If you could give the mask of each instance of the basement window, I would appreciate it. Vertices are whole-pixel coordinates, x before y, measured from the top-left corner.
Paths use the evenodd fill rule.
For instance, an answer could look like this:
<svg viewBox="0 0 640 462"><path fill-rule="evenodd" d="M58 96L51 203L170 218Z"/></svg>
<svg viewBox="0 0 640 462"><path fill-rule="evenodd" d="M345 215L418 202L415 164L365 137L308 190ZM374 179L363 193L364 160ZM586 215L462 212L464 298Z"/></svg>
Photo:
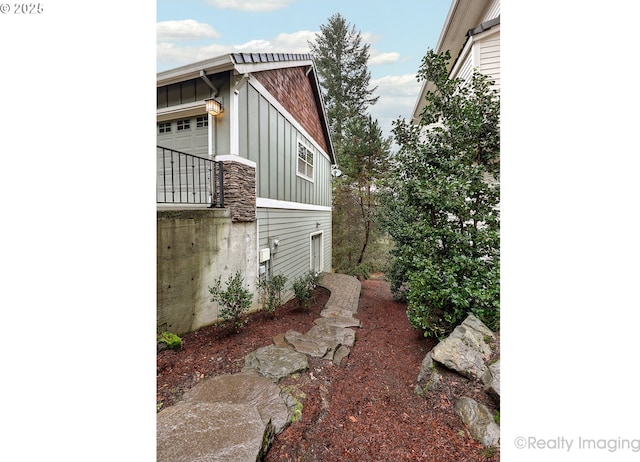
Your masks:
<svg viewBox="0 0 640 462"><path fill-rule="evenodd" d="M158 126L158 132L160 133L164 133L171 132L171 123L169 122L165 122L167 123L159 123Z"/></svg>
<svg viewBox="0 0 640 462"><path fill-rule="evenodd" d="M297 172L298 175L313 182L314 155L314 152L305 144L302 141L298 140Z"/></svg>

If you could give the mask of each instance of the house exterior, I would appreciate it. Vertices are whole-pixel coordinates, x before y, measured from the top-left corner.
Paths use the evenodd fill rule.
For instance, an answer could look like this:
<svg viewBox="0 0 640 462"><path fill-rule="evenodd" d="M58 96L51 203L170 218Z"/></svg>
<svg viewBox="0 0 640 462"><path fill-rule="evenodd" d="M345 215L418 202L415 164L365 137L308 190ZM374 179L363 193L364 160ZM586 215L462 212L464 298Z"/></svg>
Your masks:
<svg viewBox="0 0 640 462"><path fill-rule="evenodd" d="M481 73L489 76L494 82L493 87L499 91L500 87L500 0L453 0L439 39L434 51L438 53L449 51L452 59L449 63L450 79L459 78L470 81L474 69ZM413 121L417 123L426 103L425 98L426 93L432 89L432 82L424 82L413 112Z"/></svg>
<svg viewBox="0 0 640 462"><path fill-rule="evenodd" d="M237 270L243 274L246 287L254 293L253 310L260 307L256 289L257 280L280 274L287 278L285 300L293 297L292 285L294 280L310 271L331 271L332 170L337 164L329 132L316 69L311 56L306 54L233 53L158 73L157 85L158 328L181 334L217 322L219 307L210 301L208 287L221 275L223 283ZM205 101L211 99L222 105L222 112L217 116L207 112Z"/></svg>

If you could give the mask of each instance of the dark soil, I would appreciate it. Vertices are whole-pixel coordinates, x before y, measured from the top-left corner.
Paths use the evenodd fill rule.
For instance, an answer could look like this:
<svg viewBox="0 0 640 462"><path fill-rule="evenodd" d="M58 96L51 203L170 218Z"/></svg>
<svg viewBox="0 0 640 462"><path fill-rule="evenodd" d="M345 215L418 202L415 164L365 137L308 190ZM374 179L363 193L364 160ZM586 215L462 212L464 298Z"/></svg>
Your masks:
<svg viewBox="0 0 640 462"><path fill-rule="evenodd" d="M420 332L411 327L406 316L406 305L393 301L388 283L380 279L363 281L357 318L361 320L362 328L356 330L356 343L349 356L338 367L325 360L309 357L309 371L283 379L280 383L303 404L302 416L275 438L266 457L266 462L395 461L461 462L466 461L499 461L499 450L489 450L473 439L453 409L456 398L469 396L495 410L495 404L484 392L481 385L452 372L445 373L440 387L423 398L413 393L423 357L437 342L423 337ZM238 334L232 327L212 326L184 336L182 349L177 351L168 350L158 353L157 399L158 407L170 406L180 399L183 392L205 377L241 372L245 355L261 347L273 343L273 337L292 329L301 332L308 331L328 300L330 292L319 287L316 291L316 303L308 310L298 309L294 299L278 309L275 318L265 312L249 314L248 323Z"/></svg>

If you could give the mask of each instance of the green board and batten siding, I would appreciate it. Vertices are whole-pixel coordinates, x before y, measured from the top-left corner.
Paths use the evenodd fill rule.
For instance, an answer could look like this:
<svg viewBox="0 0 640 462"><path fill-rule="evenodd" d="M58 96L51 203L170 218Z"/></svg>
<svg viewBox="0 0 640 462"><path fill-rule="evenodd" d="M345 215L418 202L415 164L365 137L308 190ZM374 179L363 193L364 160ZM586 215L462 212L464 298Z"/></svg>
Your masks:
<svg viewBox="0 0 640 462"><path fill-rule="evenodd" d="M331 272L331 211L313 211L266 208L258 208L259 230L259 249L269 248L269 238L276 238L280 240L280 244L275 251L271 253L271 270L273 275L282 274L288 277L287 288L291 288L294 279L307 273L311 267L311 236L317 233L322 233L323 271Z"/></svg>
<svg viewBox="0 0 640 462"><path fill-rule="evenodd" d="M244 85L239 97L240 113L240 155L256 163L257 167L257 196L262 198L331 207L331 187L330 176L331 162L307 137L286 119L284 115L256 90L250 85ZM314 182L296 175L297 145L299 139L314 152Z"/></svg>
<svg viewBox="0 0 640 462"><path fill-rule="evenodd" d="M293 124L273 105L251 85L247 84L242 88L239 96L240 116L239 126L240 138L239 147L240 155L256 163L257 173L257 197L264 199L270 199L285 202L279 207L258 207L259 238L258 249L269 248L269 238L278 238L282 244L271 254L271 274L285 274L288 279L287 287L291 296L290 288L294 278L301 276L311 269L311 235L322 233L323 271L331 271L331 174L331 162L302 131ZM297 175L297 152L299 139L314 153L313 182ZM305 210L305 205L320 206L322 210ZM295 203L288 209L286 203Z"/></svg>

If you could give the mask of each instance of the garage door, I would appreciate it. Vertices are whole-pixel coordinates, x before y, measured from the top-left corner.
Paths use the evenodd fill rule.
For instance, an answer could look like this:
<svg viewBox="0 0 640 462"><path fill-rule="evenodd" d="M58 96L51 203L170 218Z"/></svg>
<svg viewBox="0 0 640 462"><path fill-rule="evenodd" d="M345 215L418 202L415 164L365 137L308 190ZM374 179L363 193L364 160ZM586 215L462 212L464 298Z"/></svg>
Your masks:
<svg viewBox="0 0 640 462"><path fill-rule="evenodd" d="M157 144L160 146L195 155L206 157L208 156L208 146L207 142L208 128L208 117L206 115L189 118L179 119L158 123Z"/></svg>
<svg viewBox="0 0 640 462"><path fill-rule="evenodd" d="M157 123L157 145L170 150L157 149L157 203L198 203L207 202L209 195L210 173L207 169L208 165L196 159L169 152L173 150L200 157L208 158L208 152L207 137L208 133L207 116L188 117Z"/></svg>

